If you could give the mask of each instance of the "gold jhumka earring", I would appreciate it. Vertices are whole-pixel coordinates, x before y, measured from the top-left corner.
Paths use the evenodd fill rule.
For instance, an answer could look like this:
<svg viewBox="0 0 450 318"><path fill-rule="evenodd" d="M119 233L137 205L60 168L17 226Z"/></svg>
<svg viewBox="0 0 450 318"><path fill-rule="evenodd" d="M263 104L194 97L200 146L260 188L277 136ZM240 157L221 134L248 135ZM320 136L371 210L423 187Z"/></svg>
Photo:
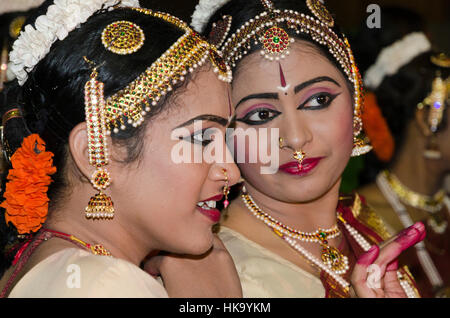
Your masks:
<svg viewBox="0 0 450 318"><path fill-rule="evenodd" d="M112 198L102 192L111 184L111 179L109 173L105 168L108 163L108 157L106 135L105 115L104 84L97 80L98 72L95 66L89 80L85 85L85 112L87 129L89 157L89 163L97 169L92 175L90 180L94 188L100 191L95 196L91 197L85 210L85 214L86 218L99 219L103 218L110 219L114 218L114 208ZM93 64L85 56L86 63Z"/></svg>

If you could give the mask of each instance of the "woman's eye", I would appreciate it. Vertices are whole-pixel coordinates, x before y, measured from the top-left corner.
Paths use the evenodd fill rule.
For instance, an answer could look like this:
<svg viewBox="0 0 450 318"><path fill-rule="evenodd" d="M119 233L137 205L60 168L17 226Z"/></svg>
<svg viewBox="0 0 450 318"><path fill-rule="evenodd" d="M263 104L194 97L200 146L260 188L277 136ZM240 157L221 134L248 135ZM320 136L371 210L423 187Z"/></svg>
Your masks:
<svg viewBox="0 0 450 318"><path fill-rule="evenodd" d="M214 140L214 134L215 130L213 129L209 128L197 132L187 137L189 141L195 144L199 144L203 146L206 146Z"/></svg>
<svg viewBox="0 0 450 318"><path fill-rule="evenodd" d="M298 107L298 109L308 108L319 109L325 108L329 106L331 103L339 94L334 94L334 95L327 93L322 93L324 92L320 93L319 93L312 96Z"/></svg>
<svg viewBox="0 0 450 318"><path fill-rule="evenodd" d="M246 114L244 117L235 120L243 122L249 125L256 125L265 123L271 120L280 114L280 112L274 110L264 109L256 109Z"/></svg>

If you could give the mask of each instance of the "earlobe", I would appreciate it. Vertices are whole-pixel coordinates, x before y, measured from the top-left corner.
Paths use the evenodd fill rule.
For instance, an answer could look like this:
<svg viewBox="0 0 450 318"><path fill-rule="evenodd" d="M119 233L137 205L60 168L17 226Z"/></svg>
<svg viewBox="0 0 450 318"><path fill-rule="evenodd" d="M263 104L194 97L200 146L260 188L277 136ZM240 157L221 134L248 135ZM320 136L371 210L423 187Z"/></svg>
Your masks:
<svg viewBox="0 0 450 318"><path fill-rule="evenodd" d="M426 123L424 111L424 108L418 108L415 112L415 121L421 133L426 137L428 137L432 135L432 134L429 128Z"/></svg>
<svg viewBox="0 0 450 318"><path fill-rule="evenodd" d="M75 164L79 171L89 180L91 175L93 171L93 167L89 164L88 147L88 141L86 128L86 123L82 122L73 128L69 136L69 148Z"/></svg>

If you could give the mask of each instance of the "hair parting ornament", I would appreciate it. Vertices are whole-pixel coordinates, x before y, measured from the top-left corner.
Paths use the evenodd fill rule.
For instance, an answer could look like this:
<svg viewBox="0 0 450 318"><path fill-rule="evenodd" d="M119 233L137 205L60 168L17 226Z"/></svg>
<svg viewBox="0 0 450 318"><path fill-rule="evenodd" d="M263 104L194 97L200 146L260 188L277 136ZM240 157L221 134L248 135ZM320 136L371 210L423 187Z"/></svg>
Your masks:
<svg viewBox="0 0 450 318"><path fill-rule="evenodd" d="M351 156L358 156L371 151L371 146L366 143L368 139L360 136L363 127L361 117L363 102L363 88L361 76L355 62L348 40L342 34L342 39L331 29L334 25L334 19L321 1L317 0L307 0L306 4L313 15L308 15L291 10L277 10L271 0L260 0L265 10L245 23L233 34L229 35L223 44L219 48L223 55L226 62L232 67L236 67L238 61L246 55L253 45L262 45L261 55L272 61L278 61L289 55L289 48L294 39L289 36L285 29L280 25L284 24L298 34L308 34L314 42L325 46L341 67L348 79L353 84L354 92L354 147ZM202 14L194 12L192 25L196 25L198 29L204 28L196 17L206 15L204 11ZM198 9L206 11L204 1L200 1Z"/></svg>

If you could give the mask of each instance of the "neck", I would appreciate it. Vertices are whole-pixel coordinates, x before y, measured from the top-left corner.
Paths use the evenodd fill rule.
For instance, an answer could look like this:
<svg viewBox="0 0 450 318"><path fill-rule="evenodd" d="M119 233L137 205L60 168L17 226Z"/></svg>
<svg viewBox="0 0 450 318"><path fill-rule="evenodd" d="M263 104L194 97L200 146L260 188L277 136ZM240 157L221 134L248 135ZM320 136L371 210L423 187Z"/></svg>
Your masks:
<svg viewBox="0 0 450 318"><path fill-rule="evenodd" d="M337 223L336 210L339 194L340 178L333 187L322 196L306 202L295 202L293 203L280 201L274 198L269 197L248 184L246 184L247 191L252 197L256 204L265 212L269 214L275 219L290 227L303 232L314 232L320 228L324 229L328 229L332 227Z"/></svg>
<svg viewBox="0 0 450 318"><path fill-rule="evenodd" d="M44 227L71 235L85 242L93 245L97 244L101 245L116 258L120 258L139 266L141 262L149 253L152 249L149 245L149 240L143 239L146 237L143 233L139 234L125 226L123 211L116 207L115 217L111 220L107 219L93 220L85 218L83 212L87 204L90 197L94 194L92 189L87 189L84 191L74 191L73 195L67 200L64 203L58 211L54 211L51 218L49 218Z"/></svg>
<svg viewBox="0 0 450 318"><path fill-rule="evenodd" d="M397 155L396 159L393 164L390 170L400 181L405 186L411 190L420 194L431 196L435 194L442 186L444 172L442 168L441 160L426 159L423 154L426 144L425 138L419 132L413 121L408 128L407 135L407 139Z"/></svg>

